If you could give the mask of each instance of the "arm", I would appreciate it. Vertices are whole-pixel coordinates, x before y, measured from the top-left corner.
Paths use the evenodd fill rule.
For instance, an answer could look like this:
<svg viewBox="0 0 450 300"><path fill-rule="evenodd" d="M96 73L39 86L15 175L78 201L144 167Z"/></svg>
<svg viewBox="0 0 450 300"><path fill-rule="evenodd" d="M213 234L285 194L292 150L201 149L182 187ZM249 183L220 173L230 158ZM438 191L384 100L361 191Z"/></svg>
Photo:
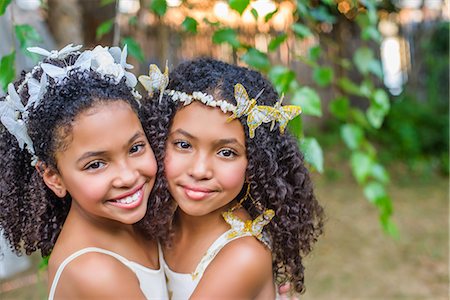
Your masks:
<svg viewBox="0 0 450 300"><path fill-rule="evenodd" d="M272 277L272 258L269 250L253 237L244 237L231 242L222 249L208 267L190 299L251 299L255 298L268 299L275 299L275 289Z"/></svg>
<svg viewBox="0 0 450 300"><path fill-rule="evenodd" d="M114 258L100 253L88 253L78 258L69 264L62 273L55 295L55 299L146 299L141 291L137 277L132 271L121 262Z"/></svg>

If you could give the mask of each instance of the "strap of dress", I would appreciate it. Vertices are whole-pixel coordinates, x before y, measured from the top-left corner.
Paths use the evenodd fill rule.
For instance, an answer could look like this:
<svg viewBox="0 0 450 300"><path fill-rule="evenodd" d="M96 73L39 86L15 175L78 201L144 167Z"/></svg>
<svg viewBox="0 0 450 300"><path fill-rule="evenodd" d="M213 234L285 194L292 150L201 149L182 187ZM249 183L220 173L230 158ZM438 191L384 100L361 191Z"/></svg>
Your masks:
<svg viewBox="0 0 450 300"><path fill-rule="evenodd" d="M112 256L123 263L124 264L128 267L129 267L129 261L125 258L111 251L99 248L93 247L89 247L80 250L72 254L63 261L60 266L59 266L54 278L52 284L49 294L49 300L53 300L56 290L57 284L60 278L65 267L72 261L78 257L86 253L92 252L96 252L101 253Z"/></svg>
<svg viewBox="0 0 450 300"><path fill-rule="evenodd" d="M243 237L250 236L254 236L249 232L241 232L232 236L229 234L235 231L231 229L222 234L208 249L204 256L202 258L195 271L191 274L193 280L198 280L202 277L204 272L208 266L215 257L225 245L234 240Z"/></svg>

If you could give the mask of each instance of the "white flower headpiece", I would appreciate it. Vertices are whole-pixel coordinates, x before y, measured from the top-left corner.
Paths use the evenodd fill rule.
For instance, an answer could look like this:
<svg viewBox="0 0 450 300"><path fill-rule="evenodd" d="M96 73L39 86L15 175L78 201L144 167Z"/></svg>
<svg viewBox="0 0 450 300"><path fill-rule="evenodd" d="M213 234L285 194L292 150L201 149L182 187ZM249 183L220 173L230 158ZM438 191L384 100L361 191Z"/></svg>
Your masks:
<svg viewBox="0 0 450 300"><path fill-rule="evenodd" d="M184 92L175 90L167 90L166 88L169 82L167 63L164 74L156 65L151 64L149 68L149 76L142 75L138 78L141 83L148 92L149 96L152 97L154 91L158 90L160 93L159 101L161 101L163 94L170 96L172 100L182 102L185 106L190 104L193 100L197 100L208 106L220 108L224 113L232 112L232 115L228 118L228 122L242 116L247 116L247 124L249 128L249 134L250 138L254 138L255 130L263 123L272 123L270 130L273 130L276 121L278 122L281 134L283 134L288 122L297 116L301 113L301 107L292 105L282 106L283 95L274 106L262 106L256 105L256 99L262 94L262 90L255 98L250 99L244 86L238 83L235 86L234 96L237 104L236 106L224 100L215 100L213 96L199 91L188 94Z"/></svg>
<svg viewBox="0 0 450 300"><path fill-rule="evenodd" d="M126 63L127 51L126 44L122 51L119 47L106 47L98 46L91 50L87 50L81 53L78 51L82 46L74 46L70 44L58 51L56 50L48 51L38 47L31 47L27 48L28 51L45 56L51 59L64 59L71 54L80 54L76 61L72 66L61 67L48 63L41 62L25 75L25 78L16 91L13 84L8 84L8 93L4 101L0 101L0 114L1 122L10 133L15 136L22 150L26 144L26 149L33 156L32 165L34 166L38 159L35 153L32 141L28 134L26 123L28 116L28 112L31 107L36 108L39 104L47 90L49 82L49 77L53 79L57 85L62 83L72 70L80 71L91 70L98 72L104 77L107 76L114 78L116 85L125 76L127 85L132 89L133 95L138 103L141 96L135 89L137 82L136 77L127 69L133 69L132 65ZM29 98L25 107L22 103L19 95L22 91L26 84L28 89ZM42 70L42 74L39 80L32 78L38 70Z"/></svg>

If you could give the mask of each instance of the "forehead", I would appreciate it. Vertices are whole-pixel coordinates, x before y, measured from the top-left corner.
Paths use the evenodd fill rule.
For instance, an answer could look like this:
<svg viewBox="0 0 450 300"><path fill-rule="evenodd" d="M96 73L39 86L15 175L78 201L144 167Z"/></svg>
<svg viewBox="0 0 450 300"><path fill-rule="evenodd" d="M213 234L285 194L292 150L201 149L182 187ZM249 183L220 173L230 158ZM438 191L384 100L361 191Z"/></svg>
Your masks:
<svg viewBox="0 0 450 300"><path fill-rule="evenodd" d="M71 123L66 126L61 126L58 131L58 135L60 138L60 143L58 149L60 151L67 149L74 141L86 143L91 141L108 139L109 134L114 136L114 131L117 135L117 130L120 129L120 133L125 134L129 131L134 132L142 129L141 123L137 115L128 103L119 100L109 102L99 101L91 107L79 113Z"/></svg>
<svg viewBox="0 0 450 300"><path fill-rule="evenodd" d="M224 113L218 108L207 106L195 100L194 102L179 109L175 114L170 131L171 132L181 129L190 133L196 136L207 136L221 138L233 138L237 139L245 145L245 137L243 125L237 120L233 120L229 123L227 119L232 113Z"/></svg>

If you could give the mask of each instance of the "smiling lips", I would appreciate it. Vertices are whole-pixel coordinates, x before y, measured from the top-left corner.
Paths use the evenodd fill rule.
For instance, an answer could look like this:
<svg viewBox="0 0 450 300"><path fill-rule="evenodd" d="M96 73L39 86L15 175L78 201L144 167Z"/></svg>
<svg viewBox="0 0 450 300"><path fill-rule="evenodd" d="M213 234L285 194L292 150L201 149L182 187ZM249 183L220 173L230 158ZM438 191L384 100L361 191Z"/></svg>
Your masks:
<svg viewBox="0 0 450 300"><path fill-rule="evenodd" d="M113 200L108 201L111 205L122 208L131 209L138 207L142 202L144 193L144 185L141 185L140 187L133 191L117 198Z"/></svg>
<svg viewBox="0 0 450 300"><path fill-rule="evenodd" d="M183 186L183 187L185 194L189 199L197 201L203 200L208 197L216 191L204 188L187 186Z"/></svg>

